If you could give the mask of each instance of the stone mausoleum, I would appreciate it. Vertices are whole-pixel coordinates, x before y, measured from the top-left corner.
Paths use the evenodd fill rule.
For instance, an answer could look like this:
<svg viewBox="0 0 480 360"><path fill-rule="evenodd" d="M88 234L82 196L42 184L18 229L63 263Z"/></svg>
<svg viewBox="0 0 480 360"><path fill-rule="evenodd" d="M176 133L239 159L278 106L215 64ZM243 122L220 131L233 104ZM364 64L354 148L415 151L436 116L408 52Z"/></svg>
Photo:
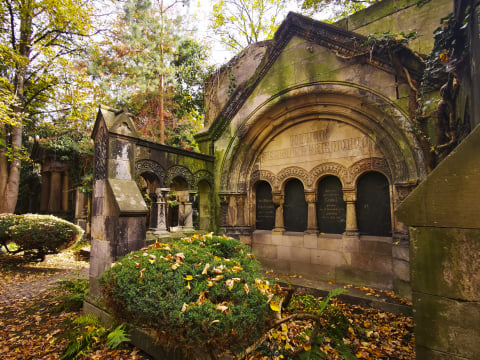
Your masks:
<svg viewBox="0 0 480 360"><path fill-rule="evenodd" d="M91 296L99 295L97 278L117 258L144 246L147 228L158 237L200 230L222 232L249 244L263 264L278 271L301 274L306 278L392 289L413 299L415 308L434 308L436 296L451 300L455 295L429 290L428 272L440 274L443 270L425 257L428 250L418 236L425 233L408 227L443 227L431 213L449 210L448 204L431 208L424 204L435 195L435 188L423 197L425 179L437 174L438 180L429 180L448 193L448 177L464 171L462 160L450 160L452 171L432 171L443 158L472 131L478 123L478 78L475 61L478 57L478 1L435 0L422 2L414 0L391 1L386 0L331 26L291 12L271 40L251 45L211 76L206 85L206 110L205 127L196 137L201 153L191 152L149 142L140 138L128 113L105 108L100 109L93 134L95 145L95 165L92 218ZM431 83L428 90L420 89L425 73L424 54L429 54L434 46L433 34L442 19L453 13L452 18L462 22L468 10L474 15L459 44L467 49L458 71ZM455 344L455 333L469 334L478 340L480 331L464 332L460 323L454 330L440 321L431 328L451 340L433 341L427 336L427 319L417 314L419 359L473 359L471 347ZM451 262L449 282L464 282L479 265L458 266ZM479 300L478 285L471 285L461 301L468 301L467 315ZM478 208L479 193L473 191L464 197ZM416 31L418 36L407 44L399 34ZM477 179L479 174L470 167L465 179ZM473 217L458 227L475 228ZM143 196L137 184L140 177L145 183ZM454 182L461 192L464 185L457 176ZM470 140L470 147L464 147L471 153L475 143ZM444 250L450 240L441 238ZM448 322L458 315L448 314ZM430 101L419 103L420 96ZM447 225L456 229L454 220ZM410 235L415 234L413 248Z"/></svg>

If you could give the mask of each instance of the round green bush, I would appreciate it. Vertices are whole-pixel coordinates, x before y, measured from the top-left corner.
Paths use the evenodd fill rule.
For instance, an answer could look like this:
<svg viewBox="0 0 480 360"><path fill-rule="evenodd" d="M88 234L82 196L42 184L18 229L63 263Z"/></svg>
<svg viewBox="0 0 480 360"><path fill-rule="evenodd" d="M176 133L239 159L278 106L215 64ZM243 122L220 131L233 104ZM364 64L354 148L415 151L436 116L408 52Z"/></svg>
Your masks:
<svg viewBox="0 0 480 360"><path fill-rule="evenodd" d="M78 226L63 219L48 215L26 214L22 215L8 214L0 214L0 246L7 248L7 245L12 242L16 244L18 248L15 252L24 252L25 257L31 260L44 260L45 255L57 253L73 245L79 241L83 234L83 230Z"/></svg>
<svg viewBox="0 0 480 360"><path fill-rule="evenodd" d="M274 314L267 303L271 285L261 277L259 262L249 253L248 248L234 239L226 237L194 235L168 244L157 243L145 249L130 254L116 262L112 268L104 272L100 278L105 305L112 311L117 319L152 329L158 334L159 341L169 350L179 350L191 354L221 353L226 350L239 351L255 341L264 331Z"/></svg>

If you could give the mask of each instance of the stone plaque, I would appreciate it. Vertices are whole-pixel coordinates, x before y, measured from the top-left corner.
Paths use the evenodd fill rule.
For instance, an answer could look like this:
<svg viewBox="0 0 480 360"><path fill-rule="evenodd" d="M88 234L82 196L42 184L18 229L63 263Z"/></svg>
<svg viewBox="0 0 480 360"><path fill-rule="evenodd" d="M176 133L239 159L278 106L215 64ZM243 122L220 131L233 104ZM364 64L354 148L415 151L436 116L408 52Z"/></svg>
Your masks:
<svg viewBox="0 0 480 360"><path fill-rule="evenodd" d="M343 197L342 186L340 180L334 176L328 176L319 183L317 199L317 222L320 232L325 233L341 234L345 231L346 219L346 206Z"/></svg>
<svg viewBox="0 0 480 360"><path fill-rule="evenodd" d="M267 170L277 173L286 166L295 165L309 171L323 162L333 161L347 166L353 162L369 157L384 157L376 150L374 142L365 134L351 125L331 120L316 120L303 122L287 129L273 138L259 157L259 165L261 170Z"/></svg>
<svg viewBox="0 0 480 360"><path fill-rule="evenodd" d="M303 232L307 229L308 212L305 197L303 185L298 179L292 179L286 184L285 189L284 218L284 223L286 231Z"/></svg>
<svg viewBox="0 0 480 360"><path fill-rule="evenodd" d="M267 230L272 230L275 225L275 208L272 199L272 194L270 185L267 182L263 181L257 185L256 192L256 229Z"/></svg>
<svg viewBox="0 0 480 360"><path fill-rule="evenodd" d="M356 207L358 227L361 235L386 236L391 236L392 234L389 187L388 180L381 174L377 172L368 172L359 179L357 186L357 196Z"/></svg>

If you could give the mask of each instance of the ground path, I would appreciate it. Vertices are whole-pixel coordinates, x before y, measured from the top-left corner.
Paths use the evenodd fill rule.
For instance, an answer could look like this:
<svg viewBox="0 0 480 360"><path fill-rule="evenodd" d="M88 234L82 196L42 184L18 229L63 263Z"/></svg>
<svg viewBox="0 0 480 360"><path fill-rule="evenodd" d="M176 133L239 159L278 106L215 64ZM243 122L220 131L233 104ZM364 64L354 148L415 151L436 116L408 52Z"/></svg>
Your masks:
<svg viewBox="0 0 480 360"><path fill-rule="evenodd" d="M44 291L53 288L58 281L64 279L88 278L88 263L83 261L75 261L73 252L67 251L60 254L47 256L46 261L35 264L23 263L20 257L4 257L0 258L2 273L0 280L0 306L9 304L17 300L29 300Z"/></svg>

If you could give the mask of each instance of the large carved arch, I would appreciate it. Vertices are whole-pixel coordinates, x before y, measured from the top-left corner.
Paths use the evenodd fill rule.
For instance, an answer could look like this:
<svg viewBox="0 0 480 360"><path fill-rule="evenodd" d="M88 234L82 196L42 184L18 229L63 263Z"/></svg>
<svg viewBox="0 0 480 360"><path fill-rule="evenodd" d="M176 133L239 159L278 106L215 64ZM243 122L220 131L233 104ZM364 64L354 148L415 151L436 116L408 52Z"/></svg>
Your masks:
<svg viewBox="0 0 480 360"><path fill-rule="evenodd" d="M371 139L382 153L389 167L392 181L400 183L416 181L426 176L423 154L420 144L411 131L411 126L406 115L399 110L390 100L372 90L351 83L341 82L321 82L298 85L272 97L259 106L244 118L230 142L221 164L222 182L220 186L222 191L243 192L247 190L250 178L261 153L273 138L290 127L303 122L319 119L331 120L350 125Z"/></svg>

